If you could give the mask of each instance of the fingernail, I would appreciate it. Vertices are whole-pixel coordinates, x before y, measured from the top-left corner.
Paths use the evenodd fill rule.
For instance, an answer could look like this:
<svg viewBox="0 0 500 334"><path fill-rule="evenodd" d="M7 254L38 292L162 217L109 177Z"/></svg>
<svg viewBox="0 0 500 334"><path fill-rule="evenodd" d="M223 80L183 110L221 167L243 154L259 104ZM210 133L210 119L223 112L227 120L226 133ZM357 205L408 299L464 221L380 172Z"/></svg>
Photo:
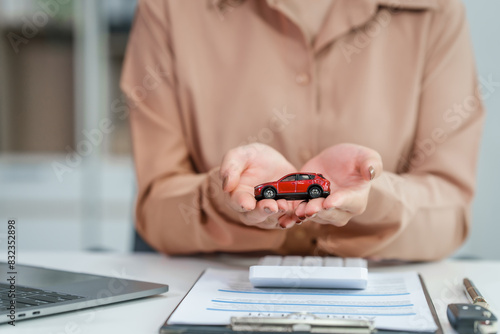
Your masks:
<svg viewBox="0 0 500 334"><path fill-rule="evenodd" d="M272 213L271 209L267 207L264 208L265 213L270 214Z"/></svg>
<svg viewBox="0 0 500 334"><path fill-rule="evenodd" d="M222 189L225 190L227 183L228 176L226 176L228 175L224 176L222 185Z"/></svg>
<svg viewBox="0 0 500 334"><path fill-rule="evenodd" d="M369 166L368 171L369 169L370 176L370 180L373 180L375 176L375 170L373 166Z"/></svg>

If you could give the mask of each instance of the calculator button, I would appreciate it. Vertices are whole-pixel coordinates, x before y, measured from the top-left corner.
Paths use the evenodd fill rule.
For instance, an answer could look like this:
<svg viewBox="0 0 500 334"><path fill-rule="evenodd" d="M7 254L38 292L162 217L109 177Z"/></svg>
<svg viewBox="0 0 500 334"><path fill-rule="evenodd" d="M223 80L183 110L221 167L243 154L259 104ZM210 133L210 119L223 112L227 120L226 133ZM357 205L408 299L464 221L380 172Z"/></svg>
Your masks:
<svg viewBox="0 0 500 334"><path fill-rule="evenodd" d="M279 266L282 262L282 256L266 256L262 258L261 258L259 262L259 265L274 266Z"/></svg>
<svg viewBox="0 0 500 334"><path fill-rule="evenodd" d="M359 267L366 268L367 266L367 262L365 259L359 258L345 258L344 261L344 266L347 267Z"/></svg>
<svg viewBox="0 0 500 334"><path fill-rule="evenodd" d="M300 256L285 256L283 259L281 266L301 266L303 258Z"/></svg>
<svg viewBox="0 0 500 334"><path fill-rule="evenodd" d="M335 257L326 257L324 261L324 266L327 267L342 267L344 266L344 262L343 258Z"/></svg>
<svg viewBox="0 0 500 334"><path fill-rule="evenodd" d="M303 258L302 266L323 266L323 259L322 257L314 256L307 256Z"/></svg>

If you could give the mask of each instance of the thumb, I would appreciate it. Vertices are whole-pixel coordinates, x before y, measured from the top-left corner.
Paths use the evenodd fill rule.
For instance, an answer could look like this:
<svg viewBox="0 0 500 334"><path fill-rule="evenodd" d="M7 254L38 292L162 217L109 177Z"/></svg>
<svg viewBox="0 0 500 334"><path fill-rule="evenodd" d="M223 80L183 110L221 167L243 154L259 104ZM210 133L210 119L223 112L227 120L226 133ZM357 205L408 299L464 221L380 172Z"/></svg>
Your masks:
<svg viewBox="0 0 500 334"><path fill-rule="evenodd" d="M382 174L383 170L383 166L382 159L379 153L371 149L364 148L365 152L359 156L359 164L360 172L364 180L370 181L378 177Z"/></svg>
<svg viewBox="0 0 500 334"><path fill-rule="evenodd" d="M249 156L243 152L241 147L239 147L229 151L225 155L221 164L220 171L220 175L222 182L222 187L224 192L230 192L234 190L237 186L239 184L241 175L245 169L250 165Z"/></svg>

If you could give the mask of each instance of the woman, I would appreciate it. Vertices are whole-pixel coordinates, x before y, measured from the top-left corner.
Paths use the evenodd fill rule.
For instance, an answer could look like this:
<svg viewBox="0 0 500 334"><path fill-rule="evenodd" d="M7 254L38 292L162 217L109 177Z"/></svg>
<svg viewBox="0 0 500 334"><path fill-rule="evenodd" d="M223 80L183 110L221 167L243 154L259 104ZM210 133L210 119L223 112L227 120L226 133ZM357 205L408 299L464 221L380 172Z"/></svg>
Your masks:
<svg viewBox="0 0 500 334"><path fill-rule="evenodd" d="M474 190L474 176L483 111L476 87L475 67L462 4L457 0L363 0L187 1L141 0L129 42L121 85L133 105L130 116L139 189L136 213L136 228L145 240L159 251L174 254L221 251L230 252L262 251L289 254L327 254L419 260L432 260L446 257L463 242L468 232L470 206ZM257 202L253 196L253 186L299 171L322 173L332 183L330 196L305 202L267 199Z"/></svg>

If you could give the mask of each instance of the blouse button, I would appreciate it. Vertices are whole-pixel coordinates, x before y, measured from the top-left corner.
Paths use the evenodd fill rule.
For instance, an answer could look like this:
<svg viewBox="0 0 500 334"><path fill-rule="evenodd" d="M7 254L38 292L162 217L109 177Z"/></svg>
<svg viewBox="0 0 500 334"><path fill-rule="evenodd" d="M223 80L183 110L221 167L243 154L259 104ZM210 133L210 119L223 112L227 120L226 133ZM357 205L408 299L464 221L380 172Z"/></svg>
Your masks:
<svg viewBox="0 0 500 334"><path fill-rule="evenodd" d="M309 74L305 73L301 73L296 76L296 83L303 86L309 84L310 80L310 78Z"/></svg>

